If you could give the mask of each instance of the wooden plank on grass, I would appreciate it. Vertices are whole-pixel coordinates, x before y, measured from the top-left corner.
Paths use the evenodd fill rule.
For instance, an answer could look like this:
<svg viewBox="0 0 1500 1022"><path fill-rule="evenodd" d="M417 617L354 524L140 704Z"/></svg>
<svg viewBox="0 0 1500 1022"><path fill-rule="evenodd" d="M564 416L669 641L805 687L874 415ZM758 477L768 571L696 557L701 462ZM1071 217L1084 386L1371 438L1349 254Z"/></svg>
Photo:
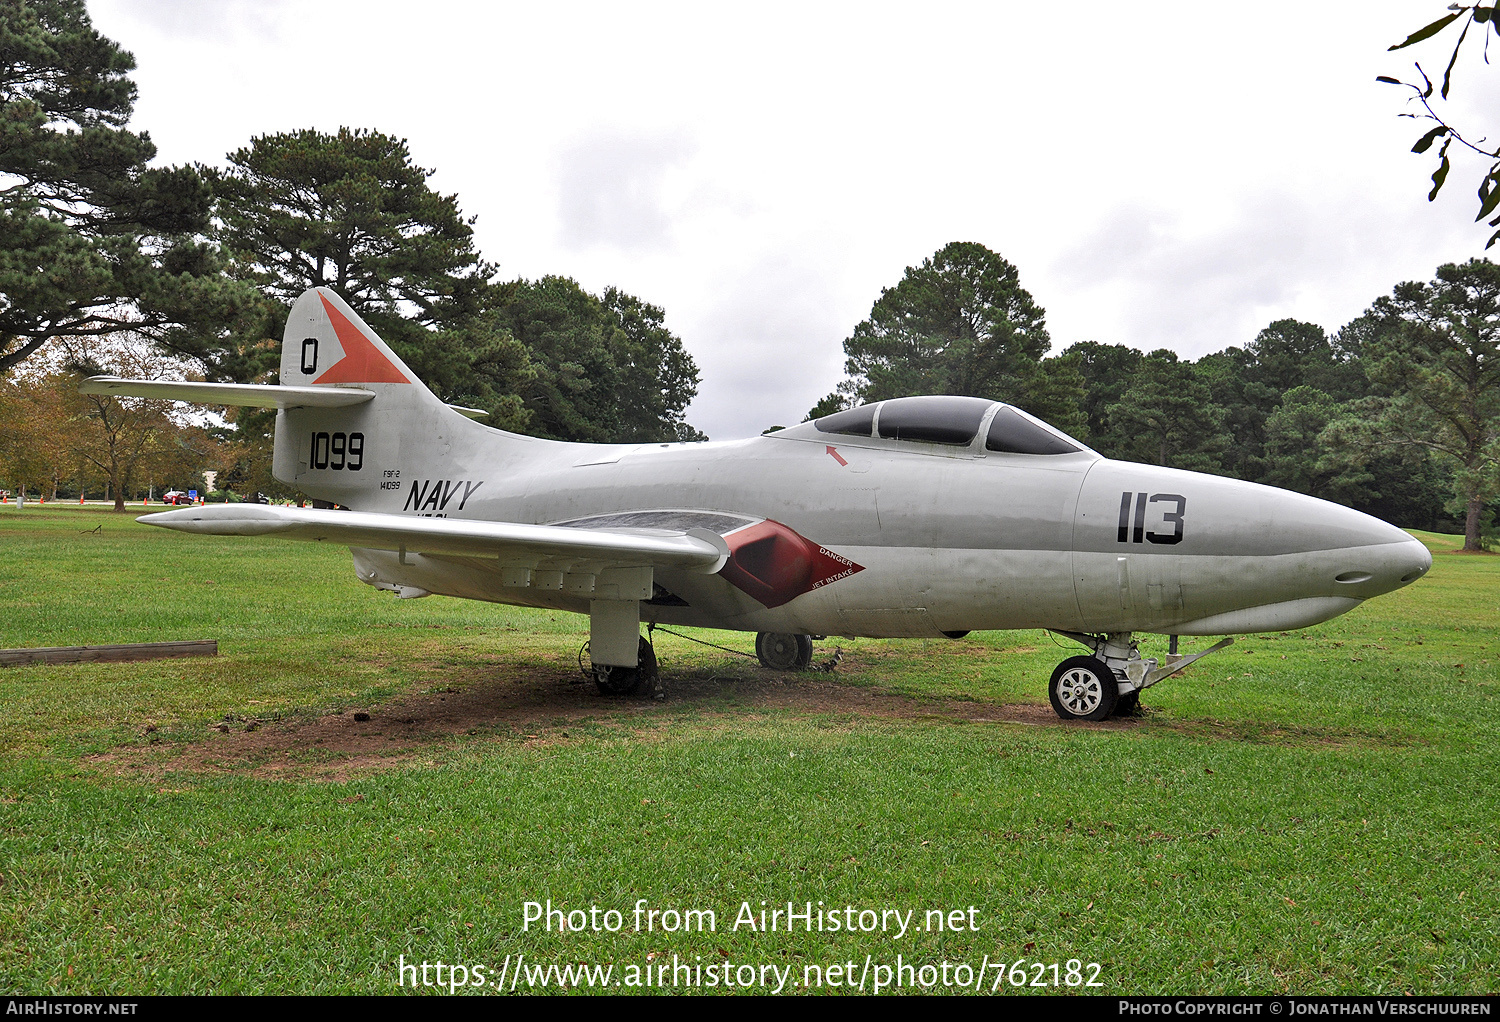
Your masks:
<svg viewBox="0 0 1500 1022"><path fill-rule="evenodd" d="M0 666L12 666L36 663L119 662L190 656L214 656L218 654L217 640L195 640L193 641L140 643L0 650Z"/></svg>

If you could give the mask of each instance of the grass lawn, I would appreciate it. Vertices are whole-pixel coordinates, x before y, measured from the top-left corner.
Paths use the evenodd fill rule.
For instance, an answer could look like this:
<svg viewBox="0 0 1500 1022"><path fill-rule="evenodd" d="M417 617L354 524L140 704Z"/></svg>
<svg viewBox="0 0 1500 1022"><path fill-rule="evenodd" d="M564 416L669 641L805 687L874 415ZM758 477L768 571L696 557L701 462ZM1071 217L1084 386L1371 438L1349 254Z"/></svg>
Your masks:
<svg viewBox="0 0 1500 1022"><path fill-rule="evenodd" d="M947 991L985 967L1023 965L1003 978L1088 993L1496 993L1500 980L1500 799L1496 796L1500 558L1459 553L1460 538L1419 533L1436 554L1428 578L1313 630L1247 637L1147 693L1145 717L1101 725L1062 724L1045 704L1050 669L1071 653L1042 632L986 632L958 642L835 640L819 644L817 663L844 654L833 672L777 676L748 659L657 633L668 698L606 699L577 681L586 618L439 598L400 602L356 582L345 550L310 544L173 535L107 509L0 507L0 647L218 638L220 657L0 669L0 991L25 994L398 993L421 980L399 962L462 964L473 991L509 986L521 956L520 990L559 988L525 970L550 965L613 965L606 988L626 993L665 963L697 967L700 988L835 985L902 963L933 967L903 987ZM812 902L815 925L761 930L760 915ZM527 902L550 903L584 928L526 923ZM694 634L748 652L752 635Z"/></svg>

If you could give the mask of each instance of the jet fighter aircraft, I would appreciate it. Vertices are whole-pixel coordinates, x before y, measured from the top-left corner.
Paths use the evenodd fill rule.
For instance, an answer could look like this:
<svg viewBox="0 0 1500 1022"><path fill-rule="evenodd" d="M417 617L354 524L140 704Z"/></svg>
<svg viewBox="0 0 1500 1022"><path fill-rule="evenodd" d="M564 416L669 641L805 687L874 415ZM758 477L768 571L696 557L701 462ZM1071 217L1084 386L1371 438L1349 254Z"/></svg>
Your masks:
<svg viewBox="0 0 1500 1022"><path fill-rule="evenodd" d="M140 521L185 532L323 541L349 546L358 579L405 599L435 594L588 614L593 676L603 692L631 692L655 665L641 622L753 631L762 664L786 670L809 664L814 636L961 637L972 630L1042 628L1073 638L1093 652L1065 660L1051 676L1049 698L1060 717L1099 720L1133 705L1141 691L1203 655L1142 658L1133 633L1212 636L1301 628L1329 619L1420 578L1432 564L1425 546L1392 525L1339 505L1244 481L1108 459L1012 405L972 397L914 396L858 407L758 437L727 442L600 445L547 441L490 428L436 397L340 297L321 287L299 297L286 324L279 386L89 379L83 392L277 408L273 471L277 478L330 506L326 510L242 504L199 506L143 516Z"/></svg>

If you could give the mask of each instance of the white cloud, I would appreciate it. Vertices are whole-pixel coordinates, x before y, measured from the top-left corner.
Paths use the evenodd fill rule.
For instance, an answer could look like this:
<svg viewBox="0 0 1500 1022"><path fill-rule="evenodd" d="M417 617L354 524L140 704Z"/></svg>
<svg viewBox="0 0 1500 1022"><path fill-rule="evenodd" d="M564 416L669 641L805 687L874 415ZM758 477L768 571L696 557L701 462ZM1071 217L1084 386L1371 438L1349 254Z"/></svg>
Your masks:
<svg viewBox="0 0 1500 1022"><path fill-rule="evenodd" d="M204 40L224 41L229 36L248 43L262 42L275 43L282 40L289 25L287 17L294 7L290 0L162 0L121 5L120 10L125 16L170 38L193 41Z"/></svg>
<svg viewBox="0 0 1500 1022"><path fill-rule="evenodd" d="M822 260L777 250L764 256L714 290L718 296L693 327L694 347L702 378L699 397L688 410L689 421L712 436L750 436L774 425L795 425L830 388L842 369L843 357L840 342L854 324L841 322L836 312L835 287Z"/></svg>
<svg viewBox="0 0 1500 1022"><path fill-rule="evenodd" d="M1412 57L1385 51L1423 21L1406 0L1377 0L1358 9L1280 0L1234 8L1164 0L1153 5L765 4L753 9L665 4L394 3L377 0L292 3L90 0L96 26L137 55L137 127L150 131L166 162L217 162L255 135L308 127L366 126L409 139L415 160L472 215L485 256L509 275L566 274L594 291L612 283L661 307L703 370L692 421L720 439L801 415L843 375L840 342L902 271L952 240L979 240L1011 260L1046 311L1056 350L1083 339L1173 348L1188 357L1247 341L1269 321L1290 316L1337 328L1402 279L1428 279L1437 265L1479 254L1488 232L1473 225L1475 173L1459 165L1438 203L1424 202L1433 161L1408 153L1420 126L1402 118L1402 96L1373 77L1404 72ZM1500 95L1500 74L1475 65L1457 79L1458 114L1481 135Z"/></svg>
<svg viewBox="0 0 1500 1022"><path fill-rule="evenodd" d="M1462 215L1452 208L1430 209L1414 200L1389 206L1367 204L1360 196L1319 197L1267 189L1232 200L1210 221L1186 218L1165 210L1126 206L1112 212L1097 229L1058 259L1049 276L1072 292L1071 308L1051 317L1058 348L1083 338L1147 349L1168 347L1191 359L1231 345L1242 346L1272 319L1301 318L1335 331L1401 279L1428 277L1447 252ZM1098 332L1079 336L1080 323L1091 321ZM1094 311L1087 319L1072 311L1085 308Z"/></svg>
<svg viewBox="0 0 1500 1022"><path fill-rule="evenodd" d="M567 248L584 248L605 243L624 250L667 247L670 243L674 217L666 196L667 175L687 162L697 147L685 133L646 136L607 131L570 143L557 160L558 208L561 241Z"/></svg>

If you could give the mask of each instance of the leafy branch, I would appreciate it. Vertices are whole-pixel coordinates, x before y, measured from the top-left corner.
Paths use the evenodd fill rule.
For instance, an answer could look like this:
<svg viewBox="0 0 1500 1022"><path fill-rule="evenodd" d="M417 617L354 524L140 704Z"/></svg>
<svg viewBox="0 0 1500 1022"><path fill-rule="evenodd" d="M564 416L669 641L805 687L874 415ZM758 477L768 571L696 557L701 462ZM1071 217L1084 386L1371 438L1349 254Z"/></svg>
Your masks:
<svg viewBox="0 0 1500 1022"><path fill-rule="evenodd" d="M1500 37L1500 0L1492 0L1491 4L1449 5L1450 13L1414 32L1401 42L1389 47L1390 51L1404 49L1434 37L1456 23L1462 26L1441 79L1441 89L1437 88L1418 62L1415 67L1422 80L1421 85L1382 75L1376 81L1410 88L1425 112L1421 114L1408 113L1401 115L1432 122L1436 125L1424 132L1411 149L1412 153L1425 153L1441 138L1442 143L1438 151L1438 166L1433 173L1428 202L1433 201L1445 183L1451 166L1447 152L1454 141L1491 161L1491 165L1478 187L1479 210L1475 222L1489 218L1488 226L1500 228L1500 147L1490 150L1466 138L1434 109L1431 100L1435 90L1445 102L1449 97L1452 73L1470 29L1477 25L1483 40L1483 60L1487 64L1490 31ZM1500 229L1489 237L1485 247L1490 249L1500 238Z"/></svg>

